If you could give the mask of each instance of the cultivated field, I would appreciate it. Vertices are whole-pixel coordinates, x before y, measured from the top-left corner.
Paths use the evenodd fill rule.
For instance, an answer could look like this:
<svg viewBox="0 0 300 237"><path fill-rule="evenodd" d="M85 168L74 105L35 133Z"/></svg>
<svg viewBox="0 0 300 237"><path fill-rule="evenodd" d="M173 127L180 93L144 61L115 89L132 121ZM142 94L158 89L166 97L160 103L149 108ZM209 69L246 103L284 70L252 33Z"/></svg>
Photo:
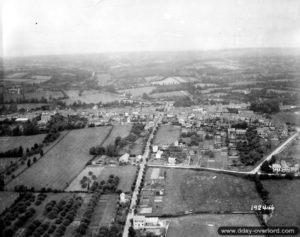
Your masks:
<svg viewBox="0 0 300 237"><path fill-rule="evenodd" d="M166 144L164 145L169 145L175 142L176 141L178 141L180 134L180 127L171 125L161 125L155 137L154 142L155 145L161 145Z"/></svg>
<svg viewBox="0 0 300 237"><path fill-rule="evenodd" d="M150 87L141 87L129 89L127 89L119 91L121 93L129 93L133 96L135 97L139 97L143 95L143 93L147 93L148 94L153 91L156 87L152 86L148 86Z"/></svg>
<svg viewBox="0 0 300 237"><path fill-rule="evenodd" d="M122 138L124 138L129 135L130 131L132 127L132 124L125 124L123 125L114 125L112 130L110 134L107 139L106 139L102 145L102 146L106 146L110 144L115 142L115 138L119 136Z"/></svg>
<svg viewBox="0 0 300 237"><path fill-rule="evenodd" d="M107 92L102 92L95 90L94 90L83 91L79 97L79 91L77 90L68 90L70 91L65 91L69 98L65 100L66 104L72 104L79 101L87 103L100 103L98 102L106 103L114 101L118 101L122 99L122 96L118 94L115 94Z"/></svg>
<svg viewBox="0 0 300 237"><path fill-rule="evenodd" d="M299 207L300 193L300 180L296 179L294 180L266 180L262 181L264 188L269 192L269 196L271 201L275 207L275 211L272 217L267 224L270 226L300 226L300 211ZM300 234L296 235L300 237Z"/></svg>
<svg viewBox="0 0 300 237"><path fill-rule="evenodd" d="M99 200L97 205L94 211L88 231L90 233L94 233L102 226L109 226L112 222L114 218L117 204L119 196L116 194L108 194L106 195L102 195Z"/></svg>
<svg viewBox="0 0 300 237"><path fill-rule="evenodd" d="M89 147L100 144L109 132L110 127L98 127L96 128L92 128L73 130L48 152L36 163L19 176L17 177L8 184L8 188L13 189L17 185L22 184L36 189L40 189L43 187L57 189L65 189L68 183L72 181L80 172L91 158L89 155Z"/></svg>
<svg viewBox="0 0 300 237"><path fill-rule="evenodd" d="M10 149L19 148L17 147L22 146L24 151L26 151L26 147L30 149L36 142L37 144L41 143L46 135L44 134L38 134L40 135L24 136L18 136L4 137L0 137L0 152L2 152L6 151Z"/></svg>
<svg viewBox="0 0 300 237"><path fill-rule="evenodd" d="M14 192L0 192L0 216L2 212L7 208L11 206L19 195L18 193Z"/></svg>
<svg viewBox="0 0 300 237"><path fill-rule="evenodd" d="M260 226L259 222L254 214L204 214L202 215L195 215L177 218L170 218L166 220L171 222L168 229L167 237L180 237L184 236L193 237L219 237L218 230L219 226Z"/></svg>
<svg viewBox="0 0 300 237"><path fill-rule="evenodd" d="M153 85L172 85L177 84L190 82L197 81L197 79L193 77L182 77L177 76L173 77L170 77L163 79L159 81L154 81L150 83Z"/></svg>
<svg viewBox="0 0 300 237"><path fill-rule="evenodd" d="M105 167L102 171L100 175L97 179L99 180L97 181L107 180L110 174L111 175L112 174L119 177L121 179L117 188L121 190L126 193L132 192L131 191L131 187L135 177L136 171L136 167L134 166L126 165L128 166L110 167Z"/></svg>
<svg viewBox="0 0 300 237"><path fill-rule="evenodd" d="M209 211L213 212L228 211L250 211L252 204L260 204L261 200L256 191L254 183L248 180L234 176L209 172L201 171L167 169L166 187L162 211L163 214L174 214L186 211Z"/></svg>

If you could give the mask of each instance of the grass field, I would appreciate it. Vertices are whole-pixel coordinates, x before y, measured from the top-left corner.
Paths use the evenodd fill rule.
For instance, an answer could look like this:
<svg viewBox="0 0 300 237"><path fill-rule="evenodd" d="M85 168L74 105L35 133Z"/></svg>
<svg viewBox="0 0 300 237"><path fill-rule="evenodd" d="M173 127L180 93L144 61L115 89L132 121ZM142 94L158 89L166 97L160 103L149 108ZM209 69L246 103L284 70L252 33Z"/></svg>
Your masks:
<svg viewBox="0 0 300 237"><path fill-rule="evenodd" d="M157 133L154 140L154 144L157 145L161 145L166 144L164 145L169 145L175 142L176 141L178 141L180 134L180 127L171 125L162 125L157 132Z"/></svg>
<svg viewBox="0 0 300 237"><path fill-rule="evenodd" d="M274 120L278 120L286 123L290 123L295 124L299 126L300 124L300 114L296 114L295 112L291 112L288 111L284 112L280 112L276 114L272 115L272 117Z"/></svg>
<svg viewBox="0 0 300 237"><path fill-rule="evenodd" d="M261 200L255 189L254 183L245 179L229 175L202 171L182 170L167 169L166 187L162 211L164 214L169 213L173 214L188 211L250 211L252 204L260 204Z"/></svg>
<svg viewBox="0 0 300 237"><path fill-rule="evenodd" d="M108 179L109 175L113 174L114 175L118 176L120 178L120 182L117 188L127 193L127 192L131 192L131 186L134 180L136 172L136 167L134 166L126 165L128 166L110 167L105 167L98 178L99 181L106 180Z"/></svg>
<svg viewBox="0 0 300 237"><path fill-rule="evenodd" d="M216 214L205 214L201 215L195 215L177 218L170 218L165 220L171 221L167 234L167 237L180 237L184 236L191 237L219 237L218 230L219 226L260 226L256 216L253 214L221 214L214 215Z"/></svg>
<svg viewBox="0 0 300 237"><path fill-rule="evenodd" d="M118 92L123 93L129 93L133 96L135 97L139 97L143 95L143 93L147 93L148 94L153 91L156 87L152 86L148 86L150 87L141 87L129 89L121 90Z"/></svg>
<svg viewBox="0 0 300 237"><path fill-rule="evenodd" d="M29 149L36 143L42 143L43 140L46 135L44 134L38 134L40 135L24 136L18 136L4 137L0 137L0 152L2 152L6 151L10 149L19 148L17 147L22 146L24 151L26 151L26 148L30 148Z"/></svg>
<svg viewBox="0 0 300 237"><path fill-rule="evenodd" d="M270 226L300 226L300 211L299 207L300 193L300 180L296 179L297 180L264 180L263 185L268 192L269 192L269 196L271 201L275 207L275 211L272 217L267 224ZM296 235L300 237L300 234Z"/></svg>
<svg viewBox="0 0 300 237"><path fill-rule="evenodd" d="M189 92L185 90L180 90L182 91L172 91L168 92L156 93L151 94L150 96L154 98L159 98L174 97L188 96L190 95Z"/></svg>
<svg viewBox="0 0 300 237"><path fill-rule="evenodd" d="M8 188L12 189L17 185L22 184L37 189L44 187L64 190L68 182L71 182L80 172L91 158L88 152L90 147L101 143L110 130L110 127L99 127L97 128L92 128L73 130L65 137L36 163L19 176L17 177L8 184Z"/></svg>
<svg viewBox="0 0 300 237"><path fill-rule="evenodd" d="M116 209L116 205L119 197L117 194L109 194L105 195L102 195L99 200L97 205L94 211L88 231L90 233L94 233L102 226L109 226L112 222L115 216Z"/></svg>
<svg viewBox="0 0 300 237"><path fill-rule="evenodd" d="M114 143L116 137L121 136L119 137L124 138L129 135L132 125L133 124L127 124L123 125L114 125L112 130L109 136L104 142L102 145L104 147L112 143Z"/></svg>
<svg viewBox="0 0 300 237"><path fill-rule="evenodd" d="M2 212L7 208L11 206L19 195L18 193L14 192L0 192L0 216Z"/></svg>
<svg viewBox="0 0 300 237"><path fill-rule="evenodd" d="M93 90L83 91L80 97L79 95L79 91L77 90L68 90L70 91L65 91L69 98L65 100L66 104L68 104L68 105L78 101L79 99L81 102L90 103L100 103L98 102L106 103L114 101L121 100L122 98L122 96L118 94L115 94L107 92L102 92L95 90Z"/></svg>

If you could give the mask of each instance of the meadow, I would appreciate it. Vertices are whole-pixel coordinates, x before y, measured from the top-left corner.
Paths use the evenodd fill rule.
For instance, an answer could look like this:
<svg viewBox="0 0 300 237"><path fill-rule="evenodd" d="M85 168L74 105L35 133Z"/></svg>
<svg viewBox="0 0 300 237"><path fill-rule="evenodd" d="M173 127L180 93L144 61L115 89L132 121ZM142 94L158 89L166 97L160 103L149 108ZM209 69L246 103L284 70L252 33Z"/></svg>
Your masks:
<svg viewBox="0 0 300 237"><path fill-rule="evenodd" d="M14 136L4 137L0 137L0 152L3 152L12 149L17 148L20 146L22 146L24 151L26 151L26 147L30 149L36 142L37 144L41 143L46 135L44 134L38 134L40 135L24 136Z"/></svg>
<svg viewBox="0 0 300 237"><path fill-rule="evenodd" d="M266 180L262 181L264 188L269 192L269 196L271 203L275 206L275 210L271 218L267 223L267 225L272 226L300 226L300 211L299 207L300 193L300 179L290 180L282 179L280 180ZM296 236L300 236L300 232L299 234Z"/></svg>
<svg viewBox="0 0 300 237"><path fill-rule="evenodd" d="M250 211L252 204L261 204L261 199L256 191L254 183L246 179L224 174L219 174L210 172L200 171L173 169L167 169L167 173L165 193L162 211L163 214L172 214L181 213L187 211L219 212L226 211L230 212L235 211Z"/></svg>
<svg viewBox="0 0 300 237"><path fill-rule="evenodd" d="M139 97L143 95L145 93L149 94L150 93L157 87L151 86L147 87L140 87L128 89L118 91L121 93L129 93L133 96L135 97Z"/></svg>
<svg viewBox="0 0 300 237"><path fill-rule="evenodd" d="M136 167L134 166L127 165L125 166L109 167L105 167L102 171L100 175L97 179L99 182L103 180L107 180L110 175L112 174L119 177L120 179L119 185L118 185L117 189L119 189L126 193L130 193L131 191L131 187L134 181L136 173Z"/></svg>
<svg viewBox="0 0 300 237"><path fill-rule="evenodd" d="M132 124L126 124L122 125L114 125L112 130L108 137L107 138L103 143L102 146L104 146L104 147L115 142L116 137L120 136L118 137L124 138L128 136L131 130L132 126Z"/></svg>
<svg viewBox="0 0 300 237"><path fill-rule="evenodd" d="M89 128L84 129L74 130L67 134L62 140L46 153L42 159L35 163L28 169L9 183L7 188L12 189L17 185L23 184L29 187L33 187L38 190L44 187L49 188L63 190L81 171L92 157L89 154L89 147L101 144L102 141L110 131L110 126L105 127Z"/></svg>
<svg viewBox="0 0 300 237"><path fill-rule="evenodd" d="M96 90L86 90L81 93L81 95L79 95L79 91L77 90L67 90L69 91L65 91L69 98L65 100L64 101L69 105L79 101L87 103L100 103L98 102L107 103L121 100L123 97L120 95L107 92L103 92Z"/></svg>
<svg viewBox="0 0 300 237"><path fill-rule="evenodd" d="M219 226L260 226L259 222L254 214L225 214L227 215L221 214L202 214L200 215L195 215L183 217L165 219L171 222L168 229L167 237L180 237L184 236L193 237L219 237L218 230Z"/></svg>
<svg viewBox="0 0 300 237"><path fill-rule="evenodd" d="M19 195L18 193L14 192L0 192L0 216L1 214L4 210L12 205Z"/></svg>
<svg viewBox="0 0 300 237"><path fill-rule="evenodd" d="M171 125L161 125L155 136L154 142L153 144L157 145L162 144L169 145L175 142L176 141L178 141L180 134L180 127Z"/></svg>

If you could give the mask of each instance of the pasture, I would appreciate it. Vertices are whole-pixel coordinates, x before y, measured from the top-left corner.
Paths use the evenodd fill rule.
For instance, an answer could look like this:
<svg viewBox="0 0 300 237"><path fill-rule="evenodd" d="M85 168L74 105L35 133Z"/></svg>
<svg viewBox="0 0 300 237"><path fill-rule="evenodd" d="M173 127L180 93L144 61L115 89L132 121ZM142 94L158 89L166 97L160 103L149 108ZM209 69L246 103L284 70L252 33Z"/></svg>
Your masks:
<svg viewBox="0 0 300 237"><path fill-rule="evenodd" d="M60 91L56 91L45 90L41 91L29 92L24 94L24 98L28 100L32 99L36 99L41 100L43 97L47 99L47 100L54 99L59 99L64 97L63 93Z"/></svg>
<svg viewBox="0 0 300 237"><path fill-rule="evenodd" d="M18 197L19 195L18 193L14 192L0 192L0 216L1 214L5 209L10 207Z"/></svg>
<svg viewBox="0 0 300 237"><path fill-rule="evenodd" d="M167 169L166 187L162 211L162 214L172 214L181 213L185 211L210 211L214 212L229 211L250 211L252 203L261 204L261 200L255 188L254 182L241 178L229 175L210 172L200 171L173 169Z"/></svg>
<svg viewBox="0 0 300 237"><path fill-rule="evenodd" d="M178 76L174 76L172 77L168 77L158 81L154 81L150 83L153 85L160 85L158 86L165 85L172 85L177 84L190 82L197 81L197 79L193 77L186 77Z"/></svg>
<svg viewBox="0 0 300 237"><path fill-rule="evenodd" d="M12 149L17 148L20 146L22 146L24 151L26 151L26 147L30 149L36 142L37 144L41 143L46 135L47 134L38 134L40 135L24 136L14 136L4 137L0 137L0 152L3 152Z"/></svg>
<svg viewBox="0 0 300 237"><path fill-rule="evenodd" d="M284 112L280 112L273 115L272 114L272 119L283 122L288 123L295 124L299 126L300 124L300 116L299 111L291 112L293 111L288 111Z"/></svg>
<svg viewBox="0 0 300 237"><path fill-rule="evenodd" d="M270 226L300 226L300 211L299 207L300 193L300 179L290 180L283 179L281 180L263 180L262 182L264 187L269 193L270 202L274 205L275 209L272 218L266 223ZM300 234L296 235L300 237Z"/></svg>
<svg viewBox="0 0 300 237"><path fill-rule="evenodd" d="M127 165L125 166L109 167L105 167L102 171L100 175L97 179L99 182L103 180L107 180L110 174L111 175L112 174L119 177L120 179L117 189L119 189L126 193L130 193L132 184L133 184L136 173L136 167L134 166Z"/></svg>
<svg viewBox="0 0 300 237"><path fill-rule="evenodd" d="M161 125L155 136L153 145L169 145L179 140L181 130L179 126L167 125Z"/></svg>
<svg viewBox="0 0 300 237"><path fill-rule="evenodd" d="M167 233L167 237L180 237L184 236L193 237L219 237L218 230L219 226L261 226L257 218L254 214L202 214L200 215L195 215L176 218L169 218L164 220L171 221Z"/></svg>
<svg viewBox="0 0 300 237"><path fill-rule="evenodd" d="M160 98L175 97L189 96L190 95L188 91L182 90L180 91L174 91L159 93L154 93L150 95L151 97L156 98Z"/></svg>
<svg viewBox="0 0 300 237"><path fill-rule="evenodd" d="M126 124L122 125L114 125L112 130L107 139L103 142L102 146L104 146L104 147L115 142L116 137L120 136L118 137L124 138L129 135L130 132L132 127L132 124Z"/></svg>
<svg viewBox="0 0 300 237"><path fill-rule="evenodd" d="M78 90L67 90L69 91L65 91L69 98L65 100L64 101L69 105L79 101L87 103L93 103L95 104L100 102L105 103L107 103L115 101L120 101L123 97L120 95L107 92L103 92L96 90L86 90L81 93L81 95L80 95Z"/></svg>
<svg viewBox="0 0 300 237"><path fill-rule="evenodd" d="M63 139L45 154L44 157L34 164L28 169L9 183L7 188L12 189L17 185L23 184L29 187L33 187L38 190L44 187L49 188L62 190L66 188L67 184L73 180L82 170L91 158L89 155L89 147L101 144L102 141L106 136L110 130L109 126L105 127L90 128L73 130L66 135Z"/></svg>
<svg viewBox="0 0 300 237"><path fill-rule="evenodd" d="M133 96L136 97L140 97L145 93L149 94L150 93L157 87L151 86L147 86L149 87L142 87L132 88L118 91L121 93L129 93Z"/></svg>

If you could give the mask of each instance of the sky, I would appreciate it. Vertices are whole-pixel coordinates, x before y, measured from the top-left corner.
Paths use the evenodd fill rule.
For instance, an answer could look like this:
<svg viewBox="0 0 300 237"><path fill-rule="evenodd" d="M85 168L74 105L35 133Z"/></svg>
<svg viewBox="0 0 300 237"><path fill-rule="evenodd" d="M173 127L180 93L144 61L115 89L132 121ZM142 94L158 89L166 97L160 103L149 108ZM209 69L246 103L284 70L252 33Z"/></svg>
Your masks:
<svg viewBox="0 0 300 237"><path fill-rule="evenodd" d="M202 50L232 48L273 47L300 47L300 0L294 0L2 0L2 21L1 25L2 37L2 53L4 57L15 56L91 53L129 51L145 51Z"/></svg>

